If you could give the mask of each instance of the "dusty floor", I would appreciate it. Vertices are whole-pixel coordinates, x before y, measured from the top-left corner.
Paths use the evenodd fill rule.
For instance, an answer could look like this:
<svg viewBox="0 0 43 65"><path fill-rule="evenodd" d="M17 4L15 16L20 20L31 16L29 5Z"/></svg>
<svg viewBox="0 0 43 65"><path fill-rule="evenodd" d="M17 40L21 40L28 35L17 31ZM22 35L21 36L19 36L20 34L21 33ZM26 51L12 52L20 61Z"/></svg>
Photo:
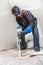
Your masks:
<svg viewBox="0 0 43 65"><path fill-rule="evenodd" d="M12 49L10 50L4 51L0 51L0 65L43 65L43 50L41 48L41 51L36 53L37 52L33 52L35 51L30 49L29 51L29 49L25 51L26 50L22 51L22 57L18 57L18 50L16 49ZM31 56L32 54L36 56Z"/></svg>

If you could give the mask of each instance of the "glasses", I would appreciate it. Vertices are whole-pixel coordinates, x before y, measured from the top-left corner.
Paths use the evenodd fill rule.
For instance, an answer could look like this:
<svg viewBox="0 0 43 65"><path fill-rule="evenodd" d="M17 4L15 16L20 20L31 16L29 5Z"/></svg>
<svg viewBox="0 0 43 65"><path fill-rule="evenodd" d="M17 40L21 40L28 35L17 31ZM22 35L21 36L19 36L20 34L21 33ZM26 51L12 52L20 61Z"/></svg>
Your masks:
<svg viewBox="0 0 43 65"><path fill-rule="evenodd" d="M20 13L19 9L16 9L14 15L16 16Z"/></svg>

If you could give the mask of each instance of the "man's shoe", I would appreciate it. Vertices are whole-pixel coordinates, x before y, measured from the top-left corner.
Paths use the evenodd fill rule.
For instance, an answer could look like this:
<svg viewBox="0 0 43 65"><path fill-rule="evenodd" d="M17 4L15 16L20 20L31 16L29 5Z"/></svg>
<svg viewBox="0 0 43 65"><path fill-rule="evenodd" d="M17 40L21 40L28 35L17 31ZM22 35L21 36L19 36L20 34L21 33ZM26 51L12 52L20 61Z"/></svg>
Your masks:
<svg viewBox="0 0 43 65"><path fill-rule="evenodd" d="M36 52L41 50L40 49L40 48L35 47L34 49Z"/></svg>

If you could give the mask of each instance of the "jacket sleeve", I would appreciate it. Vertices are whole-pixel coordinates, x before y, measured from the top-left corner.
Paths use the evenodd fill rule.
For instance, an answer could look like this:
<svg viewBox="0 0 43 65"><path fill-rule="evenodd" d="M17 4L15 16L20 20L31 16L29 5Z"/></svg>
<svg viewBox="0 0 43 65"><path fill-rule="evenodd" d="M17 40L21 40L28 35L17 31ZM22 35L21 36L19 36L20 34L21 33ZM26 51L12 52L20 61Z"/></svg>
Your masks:
<svg viewBox="0 0 43 65"><path fill-rule="evenodd" d="M22 21L18 18L16 18L16 22L21 26L23 26L21 22L19 21Z"/></svg>

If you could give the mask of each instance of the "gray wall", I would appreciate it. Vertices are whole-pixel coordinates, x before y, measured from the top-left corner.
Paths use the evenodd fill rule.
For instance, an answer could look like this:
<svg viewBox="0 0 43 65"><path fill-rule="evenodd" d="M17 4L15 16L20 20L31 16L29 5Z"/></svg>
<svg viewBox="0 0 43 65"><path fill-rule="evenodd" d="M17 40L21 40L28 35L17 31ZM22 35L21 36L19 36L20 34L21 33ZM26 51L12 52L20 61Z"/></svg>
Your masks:
<svg viewBox="0 0 43 65"><path fill-rule="evenodd" d="M17 41L16 41L16 26L17 26L17 23L16 24L15 17L12 15L12 13L11 13L12 4L9 3L9 0L0 0L0 50L4 50L5 49L15 48L16 47L16 43ZM29 6L30 11L34 14L34 16L36 16L38 18L41 27L40 27L42 32L40 33L43 34L43 9L42 9L42 6L43 6L42 4L43 4L43 1L42 0L37 0L37 1L35 0L34 2L31 3L31 0L29 1L29 0L26 0L26 1L22 0L22 2L20 0L18 0L18 4L16 0L12 0L13 1L13 3L17 4L19 6L19 4L21 9L28 9L28 6ZM37 7L36 4L33 5L33 3L36 1L37 4ZM30 2L30 4L28 5L28 2ZM41 46L43 45L41 41ZM38 4L37 2L39 2ZM26 2L27 2L27 5ZM40 7L39 7L40 4ZM22 3L24 3L22 4ZM19 2L20 1L20 2ZM24 2L23 1L24 1ZM31 5L32 4L32 5ZM11 6L10 5L11 5ZM32 6L33 5L33 6ZM35 5L35 6L34 5ZM41 35L40 35L41 36Z"/></svg>

